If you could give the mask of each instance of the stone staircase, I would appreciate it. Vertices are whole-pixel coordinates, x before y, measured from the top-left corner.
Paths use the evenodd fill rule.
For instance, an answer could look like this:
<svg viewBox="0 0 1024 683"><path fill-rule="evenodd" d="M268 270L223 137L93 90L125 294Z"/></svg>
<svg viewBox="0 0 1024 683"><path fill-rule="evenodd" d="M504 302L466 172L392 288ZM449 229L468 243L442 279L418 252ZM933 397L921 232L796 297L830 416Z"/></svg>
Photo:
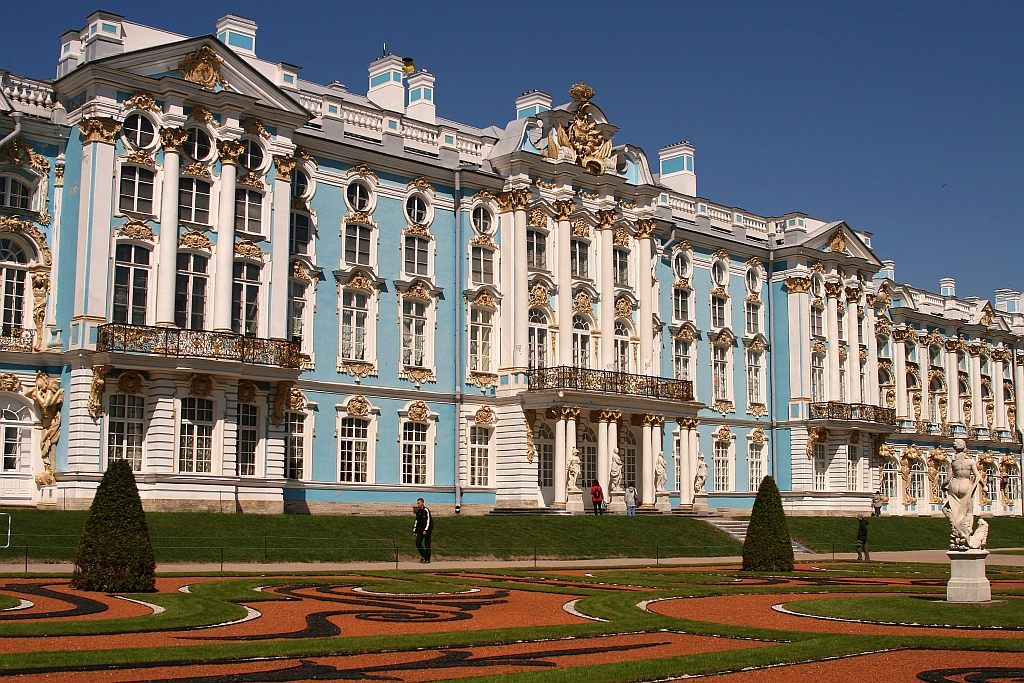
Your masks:
<svg viewBox="0 0 1024 683"><path fill-rule="evenodd" d="M728 518L704 518L704 521L710 525L722 531L742 543L745 541L747 529L749 524L749 520L739 520ZM791 538L791 541L794 553L804 553L809 554L814 552Z"/></svg>

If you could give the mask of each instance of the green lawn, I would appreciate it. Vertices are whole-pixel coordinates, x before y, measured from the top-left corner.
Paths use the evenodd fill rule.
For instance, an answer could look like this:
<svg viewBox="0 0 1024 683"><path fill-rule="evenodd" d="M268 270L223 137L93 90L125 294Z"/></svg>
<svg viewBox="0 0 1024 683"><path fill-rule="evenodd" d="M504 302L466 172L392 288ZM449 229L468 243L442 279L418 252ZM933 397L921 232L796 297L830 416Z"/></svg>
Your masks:
<svg viewBox="0 0 1024 683"><path fill-rule="evenodd" d="M869 550L874 551L889 551L948 548L950 528L948 520L943 517L869 517ZM832 552L834 543L835 552L855 552L858 521L855 517L820 517L799 516L787 518L792 538L818 552ZM996 517L987 519L990 526L988 548L1021 547L1024 543L1024 517Z"/></svg>
<svg viewBox="0 0 1024 683"><path fill-rule="evenodd" d="M888 595L814 599L785 604L787 609L804 614L879 622L891 622L909 624L996 627L1021 627L1024 623L1024 600L1011 598L1006 605L974 606L945 604L934 597L920 597Z"/></svg>
<svg viewBox="0 0 1024 683"><path fill-rule="evenodd" d="M219 562L223 554L224 562L351 561L394 561L396 546L403 560L415 556L412 516L355 516L257 515L202 513L147 513L157 562ZM610 516L435 517L434 548L437 559L468 557L525 558L562 558L705 556L739 555L741 544L699 520L672 516ZM87 512L11 509L13 528L11 548L0 551L0 563L21 561L28 545L30 559L71 561Z"/></svg>

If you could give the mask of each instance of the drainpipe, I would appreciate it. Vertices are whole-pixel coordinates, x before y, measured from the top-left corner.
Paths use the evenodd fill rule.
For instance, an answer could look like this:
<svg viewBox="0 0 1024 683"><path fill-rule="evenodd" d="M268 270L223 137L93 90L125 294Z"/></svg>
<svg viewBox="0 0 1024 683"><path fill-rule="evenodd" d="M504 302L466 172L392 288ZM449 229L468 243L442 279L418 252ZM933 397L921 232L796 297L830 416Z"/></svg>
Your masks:
<svg viewBox="0 0 1024 683"><path fill-rule="evenodd" d="M15 120L15 126L14 130L0 141L0 147L2 147L19 135L22 129L22 121L23 113L15 111L10 113L9 116Z"/></svg>
<svg viewBox="0 0 1024 683"><path fill-rule="evenodd" d="M461 497L462 493L460 475L461 426L462 388L463 383L461 354L462 346L462 301L459 293L462 288L461 272L462 254L461 230L462 225L460 169L457 167L454 174L454 196L456 257L455 268L455 326L454 373L455 382L454 457L455 511L457 515L461 512Z"/></svg>
<svg viewBox="0 0 1024 683"><path fill-rule="evenodd" d="M774 480L778 483L778 471L776 437L778 423L776 417L776 357L774 351L774 343L776 335L773 300L774 252L776 244L776 237L774 233L770 237L767 282L768 280L769 292L767 298L769 325L769 337L768 352L770 360L771 376L769 387L770 394L768 404L770 423L770 451L772 475Z"/></svg>

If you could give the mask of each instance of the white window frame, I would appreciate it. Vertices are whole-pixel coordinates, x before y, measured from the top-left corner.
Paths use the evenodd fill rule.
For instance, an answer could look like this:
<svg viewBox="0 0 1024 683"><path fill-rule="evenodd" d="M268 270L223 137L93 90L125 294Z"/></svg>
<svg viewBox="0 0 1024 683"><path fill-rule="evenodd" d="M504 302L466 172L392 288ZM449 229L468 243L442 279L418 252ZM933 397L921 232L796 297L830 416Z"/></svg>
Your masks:
<svg viewBox="0 0 1024 683"><path fill-rule="evenodd" d="M212 395L202 397L190 396L185 388L177 398L175 431L174 470L177 474L217 476L221 470L221 455L223 451L222 441L223 437L222 421L217 417L223 414L223 397ZM211 425L210 438L210 468L208 472L196 471L196 457L198 450L195 446L191 449L192 457L192 469L183 469L183 452L182 437L184 432L186 401L193 400L197 401L197 410L199 401L210 401L211 407L212 423L190 422L195 426L206 424Z"/></svg>
<svg viewBox="0 0 1024 683"><path fill-rule="evenodd" d="M760 303L753 301L747 301L744 306L745 322L745 333L749 336L753 336L760 333L763 327L761 323L762 307Z"/></svg>
<svg viewBox="0 0 1024 683"><path fill-rule="evenodd" d="M282 421L281 434L284 444L283 459L283 476L289 481L308 481L312 470L313 444L312 436L313 426L313 413L306 409L286 410ZM293 435L302 436L302 469L301 476L297 478L288 477L291 442ZM292 418L296 415L302 415L302 432L291 432Z"/></svg>
<svg viewBox="0 0 1024 683"><path fill-rule="evenodd" d="M235 195L234 224L235 233L239 235L262 237L266 235L266 210L268 202L266 194L258 189L239 184L236 188ZM254 218L252 209L253 205L250 201L253 195L259 197L258 216ZM239 196L240 192L245 192L245 198L243 206L243 216L238 216L239 202ZM249 229L254 220L259 220L259 229L254 231ZM239 219L242 223L245 229L239 229Z"/></svg>
<svg viewBox="0 0 1024 683"><path fill-rule="evenodd" d="M349 397L343 404L336 405L336 454L335 473L336 481L344 485L359 486L370 485L376 483L376 447L379 436L378 432L380 409L371 404L365 415L351 415L348 408L353 397ZM343 425L345 419L359 419L367 421L366 454L366 482L346 481L341 478L342 448L342 443L345 438L343 431Z"/></svg>
<svg viewBox="0 0 1024 683"><path fill-rule="evenodd" d="M613 247L613 282L614 286L628 288L630 285L630 259L631 255L629 250L623 247Z"/></svg>
<svg viewBox="0 0 1024 683"><path fill-rule="evenodd" d="M470 282L474 285L491 285L495 284L496 269L497 263L496 250L486 246L474 245L470 247ZM489 273L485 266L488 262L490 268Z"/></svg>
<svg viewBox="0 0 1024 683"><path fill-rule="evenodd" d="M122 163L119 159L116 190L115 215L122 216L137 216L151 219L155 219L158 215L160 207L163 175L155 169L130 163ZM145 171L153 175L152 202L151 210L147 212L138 210L139 194L138 190L139 186L138 175L139 170ZM124 179L125 168L135 169L135 178L132 195L133 199L132 208L122 208L121 200L122 196L122 183ZM175 197L175 211L177 212L178 199Z"/></svg>
<svg viewBox="0 0 1024 683"><path fill-rule="evenodd" d="M748 439L747 448L747 465L748 487L748 492L757 492L761 481L766 475L766 458L765 460L766 442L757 443L752 439Z"/></svg>
<svg viewBox="0 0 1024 683"><path fill-rule="evenodd" d="M492 446L495 429L489 425L469 425L467 441L468 449L468 472L467 487L488 488L492 486L493 479L492 472L494 459ZM484 459L484 466L480 468L479 461L481 455ZM482 434L485 438L481 439Z"/></svg>
<svg viewBox="0 0 1024 683"><path fill-rule="evenodd" d="M727 442L715 438L713 442L712 456L713 472L713 489L715 493L735 491L735 464L734 439L730 438ZM721 471L721 462L724 462L727 470L723 478Z"/></svg>
<svg viewBox="0 0 1024 683"><path fill-rule="evenodd" d="M549 248L548 239L549 235L547 231L536 227L532 227L527 230L527 264L529 268L544 271L549 271ZM539 252L541 254L543 263L537 266L537 256ZM538 252L537 247L538 243L542 245L542 251Z"/></svg>
<svg viewBox="0 0 1024 683"><path fill-rule="evenodd" d="M0 291L3 295L0 301L0 317L4 336L15 336L15 329L21 329L22 333L33 328L31 321L32 310L28 295L32 288L29 264L35 260L34 250L27 247L23 241L9 234L0 238L9 241L12 247L20 249L25 259L24 263L13 261L0 261ZM20 286L20 295L17 291L10 293L12 306L8 306L8 296L7 287L9 277L16 291ZM10 311L10 322L6 320Z"/></svg>
<svg viewBox="0 0 1024 683"><path fill-rule="evenodd" d="M747 399L748 404L764 404L764 353L750 349L745 350Z"/></svg>
<svg viewBox="0 0 1024 683"><path fill-rule="evenodd" d="M36 201L39 182L35 180L31 180L15 173L5 172L0 174L0 179L7 179L4 201L0 204L0 208L16 211L36 211L37 201ZM26 188L28 192L28 207L23 207L19 204L16 206L11 204L12 195L11 192L12 182L15 182ZM120 200L120 185L118 185L118 204Z"/></svg>
<svg viewBox="0 0 1024 683"><path fill-rule="evenodd" d="M727 401L732 400L732 353L729 347L712 344L711 357L713 388L713 400L718 401Z"/></svg>
<svg viewBox="0 0 1024 683"><path fill-rule="evenodd" d="M338 337L339 343L337 357L337 363L339 368L346 362L371 363L375 368L377 363L376 350L377 294L375 290L369 291L360 289L341 287L339 294L339 319ZM364 330L364 355L362 359L353 357L349 358L344 355L345 320L347 308L345 302L345 293L366 296L366 318ZM353 306L351 310L360 310Z"/></svg>
<svg viewBox="0 0 1024 683"><path fill-rule="evenodd" d="M673 374L675 379L693 381L693 373L695 366L695 362L693 356L696 346L695 342L689 340L678 338L673 338ZM685 365L685 377L683 377L681 371Z"/></svg>
<svg viewBox="0 0 1024 683"><path fill-rule="evenodd" d="M824 308L813 303L810 308L810 326L811 336L814 338L825 338L824 323Z"/></svg>
<svg viewBox="0 0 1024 683"><path fill-rule="evenodd" d="M151 325L155 315L155 307L156 301L154 293L155 287L155 250L152 245L130 240L116 240L111 257L111 272L112 280L109 292L111 321L134 325ZM129 301L127 317L125 321L114 321L114 302L117 271L119 267L129 267ZM147 273L145 313L143 323L133 321L131 310L134 305L134 291L133 283L136 269L144 269ZM122 245L130 246L133 260L136 248L141 248L149 252L149 264L138 264L133 261L128 265L118 265L124 263L117 260L117 248ZM28 291L28 283L25 290Z"/></svg>
<svg viewBox="0 0 1024 683"><path fill-rule="evenodd" d="M613 354L615 371L623 373L632 373L633 369L631 335L631 331L628 323L622 320L616 320L614 324L613 345Z"/></svg>
<svg viewBox="0 0 1024 683"><path fill-rule="evenodd" d="M531 369L548 367L551 361L550 346L550 315L542 308L535 306L528 310L528 339L529 348L528 363ZM544 319L543 324L532 319L534 310L543 315Z"/></svg>
<svg viewBox="0 0 1024 683"><path fill-rule="evenodd" d="M405 278L411 280L417 278L433 279L433 274L434 250L432 247L433 240L429 237L407 233L403 233L401 240L401 270ZM407 256L410 241L417 245L415 250L413 264L417 269L420 264L419 258L420 254L419 245L422 243L426 245L424 253L426 259L424 273L414 272L410 272L407 268L408 263Z"/></svg>
<svg viewBox="0 0 1024 683"><path fill-rule="evenodd" d="M497 312L493 309L483 306L470 306L467 318L468 325L467 346L468 371L473 372L494 373L496 368L494 360L494 355L496 336L496 324Z"/></svg>
<svg viewBox="0 0 1024 683"><path fill-rule="evenodd" d="M145 395L119 392L113 392L106 397L107 409L105 413L106 422L104 431L105 437L105 469L116 459L124 459L128 461L134 472L142 472L145 465L146 446L147 408ZM137 463L135 458L111 458L113 451L119 451L123 455L127 455L128 428L129 424L140 426ZM127 417L129 400L137 401L141 400L142 417ZM124 430L120 433L123 438L122 442L118 444L112 442L114 437L113 428L116 423L124 424ZM125 415L116 415L114 401L118 398L124 398L124 405L119 407L124 409ZM133 408L140 409L139 405Z"/></svg>
<svg viewBox="0 0 1024 683"><path fill-rule="evenodd" d="M258 338L263 337L265 314L267 307L266 303L267 289L265 281L269 267L260 262L235 257L232 264L233 271L235 265L241 264L246 267L251 266L256 266L260 273L258 282L245 280L243 284L243 297L240 303L240 313L238 334L246 335L245 322L246 315L244 308L246 300L245 295L246 288L254 284L258 284L258 292L256 300L257 306L254 334L252 336ZM232 272L232 287L231 300L234 307L234 290L236 278ZM232 314L232 325L234 326L235 318Z"/></svg>
<svg viewBox="0 0 1024 683"><path fill-rule="evenodd" d="M179 179L175 209L177 213L176 219L180 224L203 226L204 228L212 226L218 217L218 208L217 201L219 193L219 188L215 188L214 183L210 180L185 176ZM208 205L207 209L197 209L196 197L200 195L196 191L196 187L200 182L209 186ZM185 206L181 205L182 187L185 182L192 183L190 194L190 204ZM207 221L197 220L196 211L206 210ZM182 217L182 209L187 209L188 217ZM235 220L234 207L231 220ZM232 201L234 206L235 199L233 196Z"/></svg>
<svg viewBox="0 0 1024 683"><path fill-rule="evenodd" d="M710 324L713 329L724 329L730 327L730 298L725 294L711 294L710 299ZM721 318L717 320L716 311L718 301L721 303Z"/></svg>
<svg viewBox="0 0 1024 683"><path fill-rule="evenodd" d="M409 411L411 404L399 412L398 432L399 452L399 485L407 487L432 487L434 483L434 461L436 442L436 426L438 415L429 409L426 418L419 422L426 425L426 483L405 482L403 473L404 461L404 425L408 423L417 422L409 418Z"/></svg>
<svg viewBox="0 0 1024 683"><path fill-rule="evenodd" d="M244 402L236 401L234 413L235 443L235 470L237 475L244 478L264 476L265 468L265 433L263 427L265 418L264 409L261 405L261 399L257 397L251 402ZM256 439L253 456L253 473L244 475L241 471L241 432L244 427L240 424L242 404L255 407L255 426L245 426L244 428L254 430Z"/></svg>
<svg viewBox="0 0 1024 683"><path fill-rule="evenodd" d="M691 296L692 292L687 288L677 286L672 288L672 303L673 319L680 322L689 322L692 316ZM679 315L684 312L686 315Z"/></svg>
<svg viewBox="0 0 1024 683"><path fill-rule="evenodd" d="M288 309L287 330L288 338L292 339L294 335L294 324L296 319L294 305L297 300L301 300L303 308L301 318L302 330L300 352L308 355L312 353L313 347L313 313L315 297L315 282L290 277L288 281ZM303 288L302 297L294 297L294 291L297 286Z"/></svg>
<svg viewBox="0 0 1024 683"><path fill-rule="evenodd" d="M185 325L178 327L182 329L195 329L204 330L208 328L210 321L209 311L212 301L211 290L212 278L211 267L213 263L210 255L206 253L179 249L177 256L175 280L175 321L177 325L179 285L181 278L185 278L186 286L185 296L186 300L185 319ZM195 294L195 282L200 279L205 280L202 311L203 324L198 328L192 327L192 318L194 314ZM206 273L194 271L195 257L206 259ZM183 271L180 267L180 262L183 256L188 256L188 268Z"/></svg>
<svg viewBox="0 0 1024 683"><path fill-rule="evenodd" d="M587 240L573 236L570 241L570 266L571 278L578 279L591 280L590 255L591 244ZM585 265L585 272L581 269L580 265ZM584 258L580 260L580 254L584 254Z"/></svg>
<svg viewBox="0 0 1024 683"><path fill-rule="evenodd" d="M538 419L534 429L534 441L538 465L538 488L549 489L554 487L554 462L555 440L554 429L548 424ZM541 436L541 432L550 433L550 438L546 436ZM550 475L545 477L546 472Z"/></svg>
<svg viewBox="0 0 1024 683"><path fill-rule="evenodd" d="M7 456L0 458L0 474L11 475L21 474L26 477L30 477L33 469L33 454L38 447L34 444L33 434L35 430L33 426L35 419L32 409L20 398L16 399L12 396L7 396L0 404L0 442L6 452L7 444L7 429L15 430L14 435L16 439L13 443L16 450L14 457L13 467L7 468Z"/></svg>
<svg viewBox="0 0 1024 683"><path fill-rule="evenodd" d="M435 370L434 351L435 335L436 331L435 318L436 313L433 302L405 295L399 299L399 331L400 337L398 346L400 368L410 368ZM413 362L405 363L405 302L422 305L424 309L423 348L423 365L417 365ZM414 361L414 356L409 358Z"/></svg>
<svg viewBox="0 0 1024 683"><path fill-rule="evenodd" d="M862 480L862 458L860 444L847 444L847 468L846 489L849 491L860 491L864 488Z"/></svg>
<svg viewBox="0 0 1024 683"><path fill-rule="evenodd" d="M361 222L342 221L341 260L343 267L357 268L361 267L375 270L377 255L377 233L374 227ZM361 230L366 230L368 234L368 260L366 264L359 263L359 234ZM355 229L356 237L356 248L355 252L356 260L350 261L347 256L348 233L350 227Z"/></svg>
<svg viewBox="0 0 1024 683"><path fill-rule="evenodd" d="M592 346L592 324L588 316L577 314L572 319L573 324L572 335L572 354L574 367L585 368L591 367L593 353ZM586 328L576 328L577 318L586 324Z"/></svg>
<svg viewBox="0 0 1024 683"><path fill-rule="evenodd" d="M813 490L821 492L829 491L829 462L827 444L820 442L814 442L812 449L812 468Z"/></svg>
<svg viewBox="0 0 1024 683"><path fill-rule="evenodd" d="M811 403L817 403L824 402L827 395L825 368L826 363L825 354L819 353L812 353L810 360L810 375Z"/></svg>

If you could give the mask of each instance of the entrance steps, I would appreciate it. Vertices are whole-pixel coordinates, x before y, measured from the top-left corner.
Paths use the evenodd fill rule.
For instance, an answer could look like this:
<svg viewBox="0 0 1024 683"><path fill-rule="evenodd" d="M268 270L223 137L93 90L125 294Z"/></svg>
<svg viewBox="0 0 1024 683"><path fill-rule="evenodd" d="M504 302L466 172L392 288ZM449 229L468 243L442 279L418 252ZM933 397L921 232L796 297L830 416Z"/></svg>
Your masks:
<svg viewBox="0 0 1024 683"><path fill-rule="evenodd" d="M739 520L728 518L707 518L703 520L710 525L720 530L742 543L745 541L747 529L749 524L749 520ZM792 546L795 553L813 553L813 551L791 539Z"/></svg>

